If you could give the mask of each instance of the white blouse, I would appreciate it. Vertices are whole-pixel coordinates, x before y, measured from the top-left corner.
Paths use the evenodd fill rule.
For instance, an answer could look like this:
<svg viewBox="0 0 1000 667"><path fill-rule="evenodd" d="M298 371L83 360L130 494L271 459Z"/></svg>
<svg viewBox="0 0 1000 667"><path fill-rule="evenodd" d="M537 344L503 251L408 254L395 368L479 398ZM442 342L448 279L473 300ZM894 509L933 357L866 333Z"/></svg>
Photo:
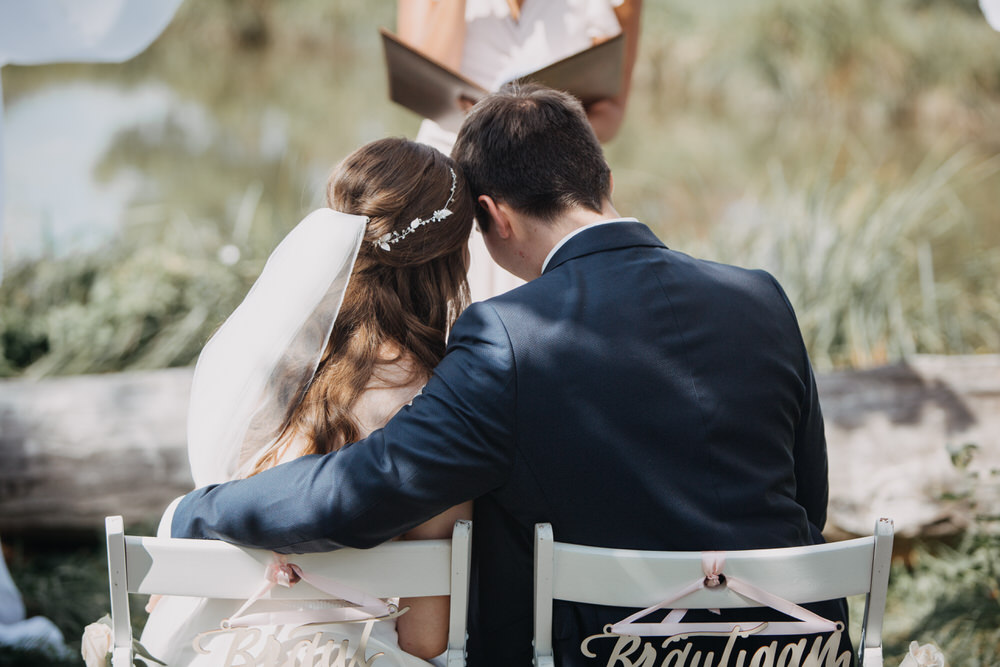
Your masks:
<svg viewBox="0 0 1000 667"><path fill-rule="evenodd" d="M506 82L544 67L592 46L597 39L613 37L622 31L613 8L622 4L623 0L525 0L518 20L513 19L507 0L466 0L465 18L466 30L460 72L471 80L489 90L497 89ZM449 154L456 134L445 130L432 121L424 119L416 139Z"/></svg>
<svg viewBox="0 0 1000 667"><path fill-rule="evenodd" d="M613 9L623 0L528 0L523 4L519 19L512 18L507 0L466 0L466 30L461 71L475 82L490 90L496 89L508 81L536 70L592 46L596 39L612 37L622 31Z"/></svg>

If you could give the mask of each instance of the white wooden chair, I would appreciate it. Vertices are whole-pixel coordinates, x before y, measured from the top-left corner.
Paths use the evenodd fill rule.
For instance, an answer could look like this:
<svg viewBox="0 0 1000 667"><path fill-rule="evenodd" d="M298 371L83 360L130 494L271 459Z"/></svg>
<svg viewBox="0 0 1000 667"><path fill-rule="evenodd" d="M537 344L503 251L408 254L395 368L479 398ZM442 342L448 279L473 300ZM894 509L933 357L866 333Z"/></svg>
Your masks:
<svg viewBox="0 0 1000 667"><path fill-rule="evenodd" d="M242 548L219 541L159 538L125 535L122 516L106 517L113 645L112 667L133 667L132 638L128 594L158 594L246 600L258 593L268 567L276 557L271 551ZM327 578L379 598L451 595L447 667L465 666L466 624L469 585L471 521L457 521L451 540L423 540L390 542L368 550L342 549L335 552L287 556L305 572ZM318 590L304 580L289 588L275 587L265 596L270 599L301 600L331 599L331 595Z"/></svg>
<svg viewBox="0 0 1000 667"><path fill-rule="evenodd" d="M692 583L705 578L702 552L660 552L591 547L555 542L551 524L536 524L535 547L534 658L535 667L553 666L552 637L553 599L621 607L706 609L755 607L764 606L732 591L728 585L703 588L678 597L678 592L692 589ZM866 594L865 609L859 655L863 667L882 666L882 625L890 567L893 533L892 520L880 518L871 537L805 547L719 552L724 558L723 574L796 604ZM658 606L664 601L673 599L674 604Z"/></svg>

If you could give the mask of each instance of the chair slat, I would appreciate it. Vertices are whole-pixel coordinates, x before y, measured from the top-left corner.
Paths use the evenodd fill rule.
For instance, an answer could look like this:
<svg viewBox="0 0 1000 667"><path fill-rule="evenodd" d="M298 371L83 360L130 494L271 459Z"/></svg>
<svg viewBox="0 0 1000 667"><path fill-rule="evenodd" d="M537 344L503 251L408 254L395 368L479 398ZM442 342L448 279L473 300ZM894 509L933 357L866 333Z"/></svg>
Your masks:
<svg viewBox="0 0 1000 667"><path fill-rule="evenodd" d="M270 551L245 549L217 541L127 536L126 541L128 556L128 588L133 593L160 593L167 591L174 595L246 600L261 586L267 565L276 558ZM451 574L450 564L451 540L423 540L390 543L368 550L345 549L333 553L288 555L288 562L297 564L307 572L329 578L379 597L412 597L449 594ZM291 588L275 587L266 597L285 600L318 599L328 597L303 581ZM177 571L184 571L186 576L179 580L176 576Z"/></svg>
<svg viewBox="0 0 1000 667"><path fill-rule="evenodd" d="M649 552L579 546L556 542L554 550L553 598L578 602L633 607L645 607L658 603L703 576L700 552ZM801 603L832 599L868 592L871 582L873 536L816 546L725 552L725 572L791 601ZM756 606L726 589L709 589L686 598L691 606L709 608L742 608ZM826 573L823 577L814 576L816 572Z"/></svg>

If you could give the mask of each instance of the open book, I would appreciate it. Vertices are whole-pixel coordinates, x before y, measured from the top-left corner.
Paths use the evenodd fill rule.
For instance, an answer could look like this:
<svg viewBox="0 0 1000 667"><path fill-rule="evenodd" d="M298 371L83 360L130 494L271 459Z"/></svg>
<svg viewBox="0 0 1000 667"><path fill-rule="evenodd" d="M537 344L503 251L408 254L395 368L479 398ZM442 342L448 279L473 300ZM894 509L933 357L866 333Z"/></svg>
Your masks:
<svg viewBox="0 0 1000 667"><path fill-rule="evenodd" d="M382 37L389 82L390 98L395 102L437 123L447 130L457 131L469 106L490 92L461 74L421 53L384 28L379 30ZM624 34L619 35L535 71L513 77L509 80L530 81L568 92L585 103L616 96L622 89L624 66Z"/></svg>

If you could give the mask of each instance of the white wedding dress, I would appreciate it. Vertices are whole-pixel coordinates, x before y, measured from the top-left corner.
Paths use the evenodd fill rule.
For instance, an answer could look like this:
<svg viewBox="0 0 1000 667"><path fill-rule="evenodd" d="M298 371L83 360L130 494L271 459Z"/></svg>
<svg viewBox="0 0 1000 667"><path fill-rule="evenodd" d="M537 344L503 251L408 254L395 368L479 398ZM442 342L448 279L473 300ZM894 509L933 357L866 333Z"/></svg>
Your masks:
<svg viewBox="0 0 1000 667"><path fill-rule="evenodd" d="M279 244L245 300L209 341L199 358L192 387L188 426L188 444L193 476L197 487L246 476L281 424L290 401L299 401L318 365L341 304L368 219L323 209L310 214ZM430 664L399 649L394 620L369 620L347 623L298 623L295 612L310 612L346 606L328 602L259 600L246 613L278 613L281 623L223 629L223 621L237 612L244 602L172 596L159 599L139 640L152 655L172 667L286 666L339 667L374 665L381 667L426 667ZM351 409L365 435L380 427L419 392L422 381L396 386L411 374L405 355L395 363L382 367ZM168 536L173 504L161 521L160 535ZM284 454L286 459L299 455L295 451Z"/></svg>

